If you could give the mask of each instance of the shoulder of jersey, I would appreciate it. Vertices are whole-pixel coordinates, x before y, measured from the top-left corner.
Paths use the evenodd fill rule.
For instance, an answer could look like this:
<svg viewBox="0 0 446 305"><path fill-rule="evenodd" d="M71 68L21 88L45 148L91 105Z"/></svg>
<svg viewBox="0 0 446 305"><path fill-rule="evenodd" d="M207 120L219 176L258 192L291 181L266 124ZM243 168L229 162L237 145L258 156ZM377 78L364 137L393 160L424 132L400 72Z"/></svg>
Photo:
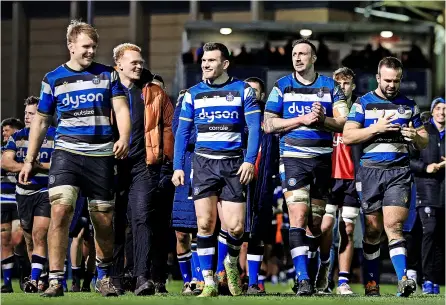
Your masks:
<svg viewBox="0 0 446 305"><path fill-rule="evenodd" d="M291 85L293 82L293 74L289 74L280 78L276 81L275 86L279 86L280 87L285 85L286 86Z"/></svg>
<svg viewBox="0 0 446 305"><path fill-rule="evenodd" d="M59 76L62 71L65 71L65 67L64 69L63 65L61 65L59 66L53 70L45 74L44 79L46 79L49 84L50 84Z"/></svg>

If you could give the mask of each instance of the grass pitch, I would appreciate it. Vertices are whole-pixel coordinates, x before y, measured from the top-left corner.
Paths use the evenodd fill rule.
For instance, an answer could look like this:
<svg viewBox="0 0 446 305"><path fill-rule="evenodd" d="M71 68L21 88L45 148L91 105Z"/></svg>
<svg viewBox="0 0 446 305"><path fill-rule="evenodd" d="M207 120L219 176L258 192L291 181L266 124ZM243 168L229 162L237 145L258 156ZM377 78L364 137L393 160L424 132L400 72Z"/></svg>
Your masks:
<svg viewBox="0 0 446 305"><path fill-rule="evenodd" d="M100 294L94 293L65 293L64 297L49 299L43 298L36 294L26 294L21 291L16 281L14 284L14 294L1 294L1 301L2 305L7 305L11 304L24 305L36 304L43 305L49 304L72 305L111 305L118 304L133 305L162 304L171 305L175 304L196 305L240 304L247 305L267 305L278 304L285 305L289 304L314 305L327 305L331 304L348 305L360 305L365 304L376 305L380 304L391 305L436 305L445 304L444 287L441 287L441 295L436 296L428 295L422 295L418 289L416 293L408 298L399 298L395 296L396 290L396 285L381 285L381 297L371 298L364 297L364 291L361 285L352 285L353 290L360 296L352 297L327 296L321 297L294 297L290 285L272 285L267 282L266 289L269 295L263 297L247 296L232 297L222 296L215 298L207 298L185 297L180 295L182 282L176 281L168 283L167 288L170 294L163 296L157 296L137 297L130 293L117 298L103 298Z"/></svg>

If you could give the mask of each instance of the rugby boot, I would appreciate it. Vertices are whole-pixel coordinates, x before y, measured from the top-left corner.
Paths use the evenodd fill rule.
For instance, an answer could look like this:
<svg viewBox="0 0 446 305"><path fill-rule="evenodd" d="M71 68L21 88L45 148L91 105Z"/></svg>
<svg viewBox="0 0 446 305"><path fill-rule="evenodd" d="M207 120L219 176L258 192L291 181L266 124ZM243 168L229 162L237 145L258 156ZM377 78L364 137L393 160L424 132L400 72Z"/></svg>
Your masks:
<svg viewBox="0 0 446 305"><path fill-rule="evenodd" d="M218 296L218 292L217 287L216 285L205 285L200 295L196 296L199 297L214 297Z"/></svg>
<svg viewBox="0 0 446 305"><path fill-rule="evenodd" d="M377 285L375 281L370 281L366 284L365 291L365 296L375 297L380 296L380 289L378 283Z"/></svg>
<svg viewBox="0 0 446 305"><path fill-rule="evenodd" d="M401 280L398 281L398 289L397 296L403 297L407 297L414 293L416 289L416 284L414 280L412 279L407 278L407 276L403 276Z"/></svg>
<svg viewBox="0 0 446 305"><path fill-rule="evenodd" d="M51 280L49 283L49 287L39 296L46 297L59 297L64 296L64 293L62 285L58 280Z"/></svg>
<svg viewBox="0 0 446 305"><path fill-rule="evenodd" d="M228 286L229 290L233 296L237 296L241 294L242 292L241 281L237 263L233 263L229 260L229 256L227 256L224 261L224 264L227 276L228 282Z"/></svg>

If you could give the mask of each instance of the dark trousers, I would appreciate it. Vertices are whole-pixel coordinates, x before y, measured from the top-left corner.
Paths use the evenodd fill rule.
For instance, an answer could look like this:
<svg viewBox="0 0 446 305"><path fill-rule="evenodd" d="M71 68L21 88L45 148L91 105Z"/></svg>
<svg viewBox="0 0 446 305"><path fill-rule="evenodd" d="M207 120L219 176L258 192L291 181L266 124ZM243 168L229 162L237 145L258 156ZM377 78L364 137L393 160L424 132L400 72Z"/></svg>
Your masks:
<svg viewBox="0 0 446 305"><path fill-rule="evenodd" d="M422 245L422 267L423 279L438 284L444 284L444 277L445 235L445 208L425 207L418 207L417 209L422 225L423 230Z"/></svg>
<svg viewBox="0 0 446 305"><path fill-rule="evenodd" d="M411 230L407 232L403 232L404 239L406 240L407 256L407 269L416 270L419 276L419 280L421 280L421 242L423 234L421 221L419 215L417 214L415 222Z"/></svg>
<svg viewBox="0 0 446 305"><path fill-rule="evenodd" d="M173 199L174 187L171 181L172 170L170 165L162 165L146 166L143 159L134 163L130 160L120 161L118 165L117 192L117 203L114 220L115 230L115 241L114 254L115 266L112 272L113 276L122 278L125 272L132 270L134 276L144 276L152 279L156 282L164 282L167 278L167 252L166 241L168 236ZM124 267L124 254L126 258L126 263Z"/></svg>

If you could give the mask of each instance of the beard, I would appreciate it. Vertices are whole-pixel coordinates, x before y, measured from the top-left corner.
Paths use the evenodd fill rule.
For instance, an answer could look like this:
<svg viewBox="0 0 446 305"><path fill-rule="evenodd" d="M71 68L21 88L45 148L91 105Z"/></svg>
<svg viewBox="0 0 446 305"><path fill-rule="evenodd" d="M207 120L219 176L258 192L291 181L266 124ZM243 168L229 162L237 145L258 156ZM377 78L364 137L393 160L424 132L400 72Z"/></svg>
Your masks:
<svg viewBox="0 0 446 305"><path fill-rule="evenodd" d="M391 93L387 91L385 86L381 86L380 84L380 89L384 96L388 99L392 99L397 96L397 95L399 92L399 90L397 89Z"/></svg>

